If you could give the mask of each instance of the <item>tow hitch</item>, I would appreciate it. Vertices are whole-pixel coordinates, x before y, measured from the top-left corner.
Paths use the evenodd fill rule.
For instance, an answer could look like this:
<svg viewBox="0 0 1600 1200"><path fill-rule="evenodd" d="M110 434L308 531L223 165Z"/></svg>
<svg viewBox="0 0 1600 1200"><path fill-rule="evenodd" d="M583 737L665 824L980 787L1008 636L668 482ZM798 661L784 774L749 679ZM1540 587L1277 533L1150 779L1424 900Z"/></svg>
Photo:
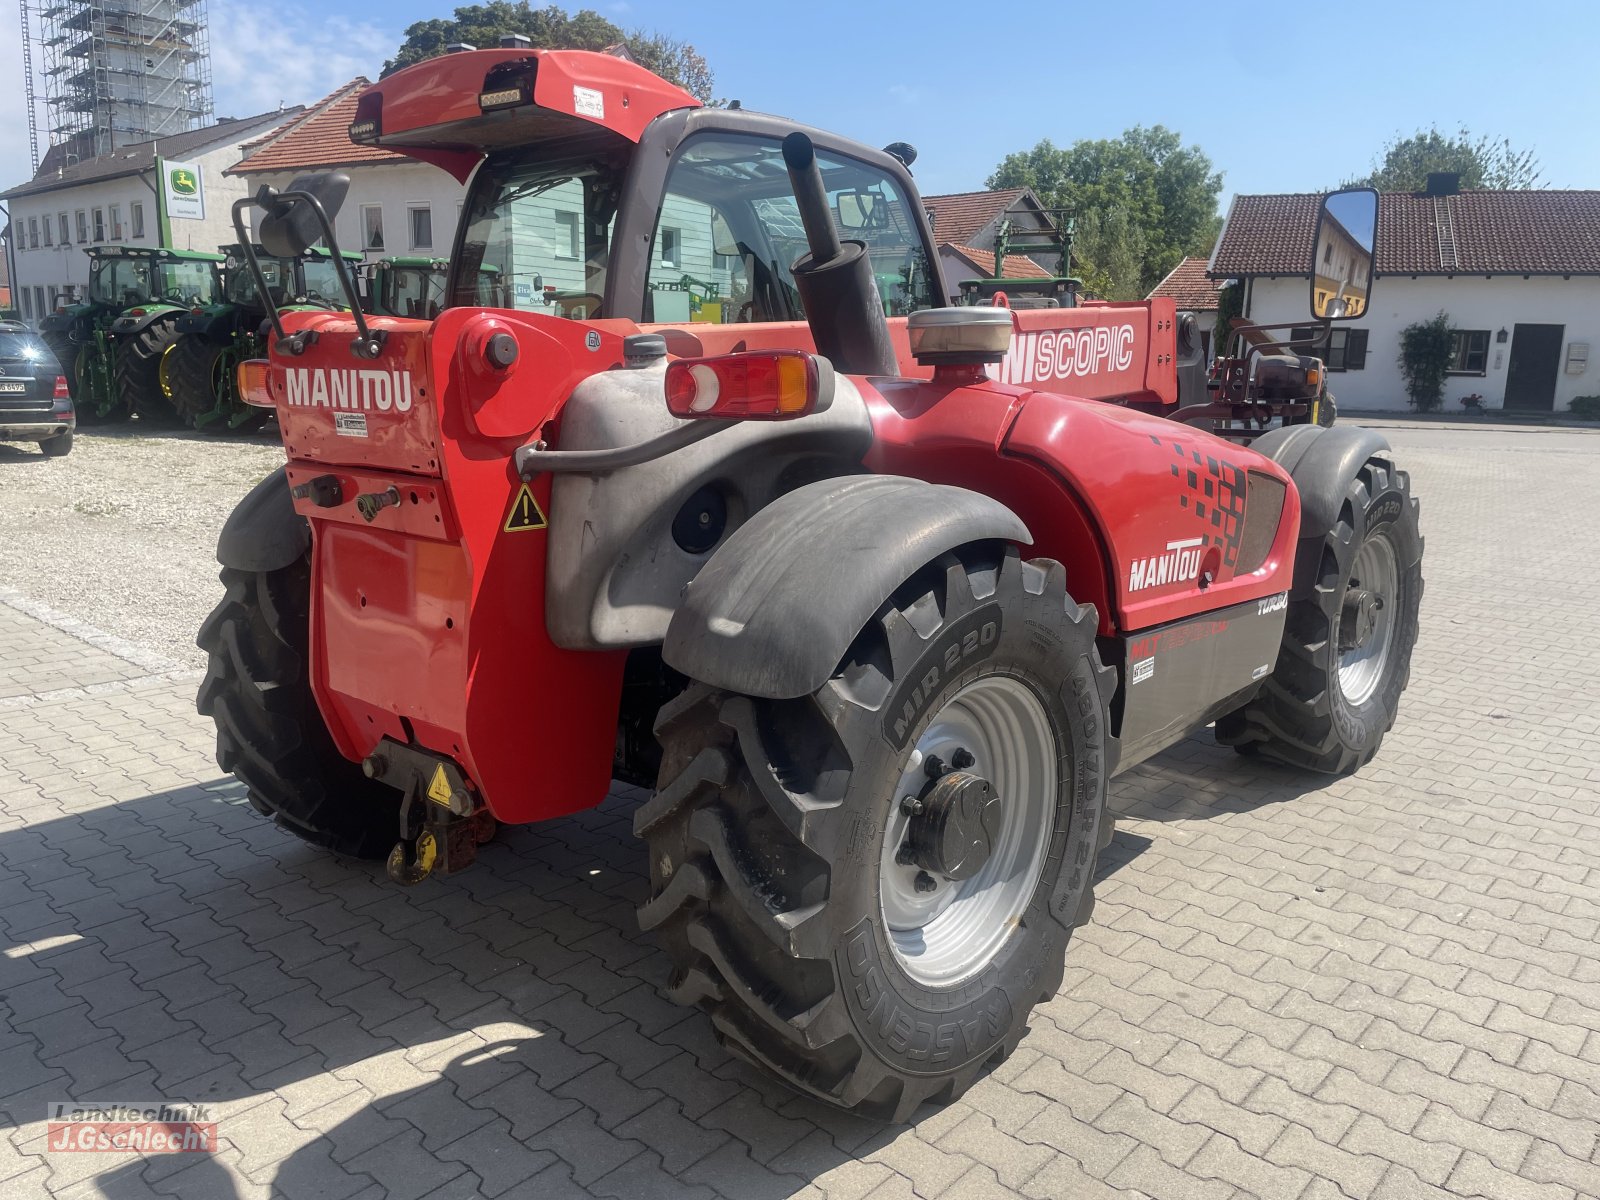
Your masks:
<svg viewBox="0 0 1600 1200"><path fill-rule="evenodd" d="M392 881L409 887L435 874L450 874L472 865L479 847L493 838L497 823L452 761L387 738L362 763L363 774L402 790L399 839L387 859L386 872Z"/></svg>

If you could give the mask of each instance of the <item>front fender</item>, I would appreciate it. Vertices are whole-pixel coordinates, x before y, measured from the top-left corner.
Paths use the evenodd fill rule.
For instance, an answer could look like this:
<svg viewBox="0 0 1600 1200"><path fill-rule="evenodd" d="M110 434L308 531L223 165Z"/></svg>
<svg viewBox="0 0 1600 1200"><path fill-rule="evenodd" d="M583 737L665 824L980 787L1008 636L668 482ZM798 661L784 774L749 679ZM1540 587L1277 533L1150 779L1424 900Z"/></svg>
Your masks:
<svg viewBox="0 0 1600 1200"><path fill-rule="evenodd" d="M259 572L278 570L291 564L307 553L311 544L310 524L294 509L286 467L280 467L260 482L242 499L229 516L219 536L216 556L221 565L244 571Z"/></svg>
<svg viewBox="0 0 1600 1200"><path fill-rule="evenodd" d="M938 555L970 542L992 539L1029 544L1033 538L1020 518L998 500L962 488L885 475L858 475L817 481L780 497L735 531L691 582L669 626L662 650L666 664L692 678L740 694L782 700L810 694L826 682L860 630L901 583Z"/></svg>
<svg viewBox="0 0 1600 1200"><path fill-rule="evenodd" d="M1274 460L1290 474L1301 501L1300 538L1320 538L1334 527L1351 480L1370 457L1390 451L1388 440L1374 430L1343 424L1328 428L1315 425L1285 426L1265 433L1250 444L1251 449Z"/></svg>

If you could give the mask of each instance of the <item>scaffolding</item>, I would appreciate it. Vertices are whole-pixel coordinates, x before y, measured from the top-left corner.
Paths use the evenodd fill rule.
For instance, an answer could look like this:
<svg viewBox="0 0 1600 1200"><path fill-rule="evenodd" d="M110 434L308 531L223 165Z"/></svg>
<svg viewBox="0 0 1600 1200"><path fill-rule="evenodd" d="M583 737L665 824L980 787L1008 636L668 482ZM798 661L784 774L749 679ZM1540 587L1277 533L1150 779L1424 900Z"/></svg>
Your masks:
<svg viewBox="0 0 1600 1200"><path fill-rule="evenodd" d="M212 119L211 74L205 0L20 0L23 21L25 78L32 148L37 168L39 158L35 62L41 66L49 142L64 147L64 165L110 153L120 147L201 127Z"/></svg>

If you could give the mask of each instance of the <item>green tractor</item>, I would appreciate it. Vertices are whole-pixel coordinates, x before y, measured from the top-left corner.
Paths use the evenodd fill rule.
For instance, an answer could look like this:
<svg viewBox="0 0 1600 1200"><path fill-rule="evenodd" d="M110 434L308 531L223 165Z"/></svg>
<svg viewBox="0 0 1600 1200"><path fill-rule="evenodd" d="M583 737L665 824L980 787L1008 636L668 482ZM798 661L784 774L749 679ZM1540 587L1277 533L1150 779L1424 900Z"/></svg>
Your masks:
<svg viewBox="0 0 1600 1200"><path fill-rule="evenodd" d="M41 333L56 356L73 397L80 422L87 424L124 420L136 413L146 420L170 424L174 419L164 384L165 354L177 338L176 321L188 309L211 302L219 292L221 255L195 251L126 246L89 247L90 279L85 302L60 309L40 320Z"/></svg>
<svg viewBox="0 0 1600 1200"><path fill-rule="evenodd" d="M959 282L963 305L990 305L998 293L1004 293L1008 306L1015 309L1064 308L1076 307L1084 281L1069 274L1076 223L1066 209L1043 210L1047 223L1045 229L1021 228L1010 218L1030 210L1012 209L1003 214L997 231L994 249L995 274L989 279L966 279ZM1058 260L1057 274L1023 278L1006 277L1005 260L1012 255L1035 255Z"/></svg>
<svg viewBox="0 0 1600 1200"><path fill-rule="evenodd" d="M365 279L366 311L375 315L402 317L432 320L443 310L445 282L449 267L449 260L416 256L390 256L363 265L361 272ZM513 307L499 282L499 271L486 263L480 268L477 300L480 307Z"/></svg>
<svg viewBox="0 0 1600 1200"><path fill-rule="evenodd" d="M184 423L207 432L224 433L256 429L270 417L270 411L251 407L239 400L234 371L243 359L266 356L267 307L247 266L242 245L223 246L226 257L226 283L220 300L181 315L176 322L179 335L169 354L165 372L170 403ZM316 247L297 257L269 258L258 245L255 249L272 300L280 312L307 309L329 310L346 308L335 264L327 251ZM343 255L348 264L358 263L361 256L349 252Z"/></svg>

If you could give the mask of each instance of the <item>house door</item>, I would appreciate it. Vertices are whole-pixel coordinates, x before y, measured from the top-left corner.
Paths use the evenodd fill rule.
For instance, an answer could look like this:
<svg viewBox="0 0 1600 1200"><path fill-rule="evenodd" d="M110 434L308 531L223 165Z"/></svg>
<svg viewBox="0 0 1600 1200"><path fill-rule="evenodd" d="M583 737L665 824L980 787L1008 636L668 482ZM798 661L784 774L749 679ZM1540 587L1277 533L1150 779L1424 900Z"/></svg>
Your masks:
<svg viewBox="0 0 1600 1200"><path fill-rule="evenodd" d="M1564 329L1563 325L1515 324L1505 393L1504 406L1508 409L1552 411Z"/></svg>

